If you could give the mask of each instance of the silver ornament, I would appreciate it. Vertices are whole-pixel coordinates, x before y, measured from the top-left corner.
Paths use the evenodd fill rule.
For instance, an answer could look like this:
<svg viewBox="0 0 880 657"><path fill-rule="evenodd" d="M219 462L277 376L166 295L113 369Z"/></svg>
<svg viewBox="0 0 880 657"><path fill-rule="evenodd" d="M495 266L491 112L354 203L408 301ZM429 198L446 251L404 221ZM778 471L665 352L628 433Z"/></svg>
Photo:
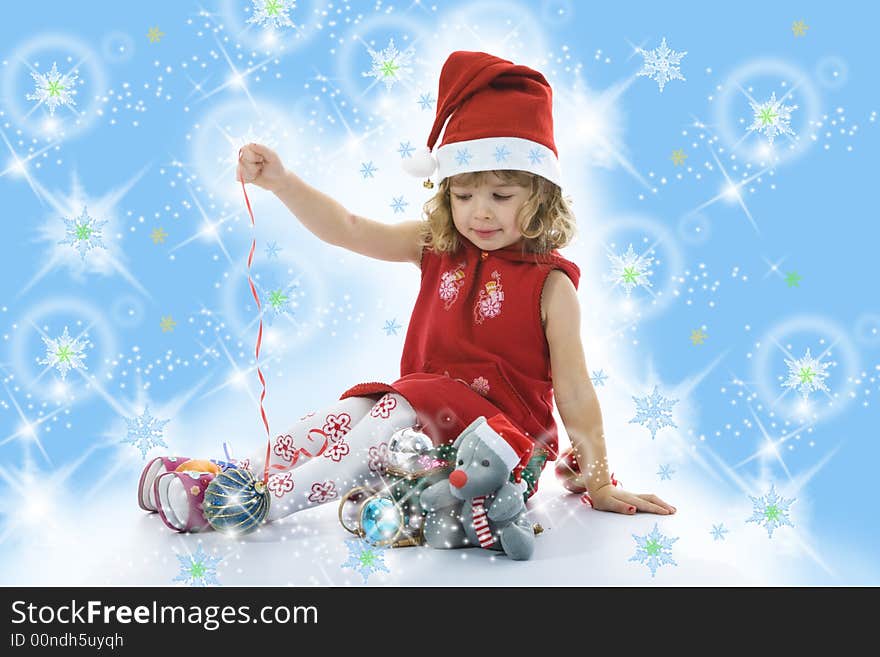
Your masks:
<svg viewBox="0 0 880 657"><path fill-rule="evenodd" d="M392 469L408 474L418 472L426 468L418 461L420 457L430 452L433 448L433 441L416 427L407 427L393 433L389 442L388 451L388 464Z"/></svg>

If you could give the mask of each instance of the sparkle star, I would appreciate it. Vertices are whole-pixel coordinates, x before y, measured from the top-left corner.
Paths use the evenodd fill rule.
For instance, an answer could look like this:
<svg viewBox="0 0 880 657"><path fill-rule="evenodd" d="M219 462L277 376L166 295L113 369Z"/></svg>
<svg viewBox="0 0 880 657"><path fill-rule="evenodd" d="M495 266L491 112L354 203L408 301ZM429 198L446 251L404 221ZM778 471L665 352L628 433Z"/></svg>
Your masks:
<svg viewBox="0 0 880 657"><path fill-rule="evenodd" d="M791 28L795 37L802 37L806 35L806 32L809 28L809 26L805 24L803 20L799 20L794 22Z"/></svg>
<svg viewBox="0 0 880 657"><path fill-rule="evenodd" d="M171 316L166 317L162 317L160 324L163 332L173 332L174 326L176 326L176 323Z"/></svg>
<svg viewBox="0 0 880 657"><path fill-rule="evenodd" d="M796 272L789 272L786 276L785 281L789 287L799 287L799 283L803 278Z"/></svg>
<svg viewBox="0 0 880 657"><path fill-rule="evenodd" d="M708 336L701 328L696 330L692 331L690 339L693 345L702 345L705 341Z"/></svg>
<svg viewBox="0 0 880 657"><path fill-rule="evenodd" d="M671 158L674 164L674 166L683 165L685 161L688 156L684 153L683 149L679 149L672 152Z"/></svg>
<svg viewBox="0 0 880 657"><path fill-rule="evenodd" d="M151 27L148 31L147 36L151 44L152 43L158 43L165 34L160 31L158 27Z"/></svg>
<svg viewBox="0 0 880 657"><path fill-rule="evenodd" d="M167 233L160 227L153 230L151 234L151 238L155 244L164 243L167 236Z"/></svg>

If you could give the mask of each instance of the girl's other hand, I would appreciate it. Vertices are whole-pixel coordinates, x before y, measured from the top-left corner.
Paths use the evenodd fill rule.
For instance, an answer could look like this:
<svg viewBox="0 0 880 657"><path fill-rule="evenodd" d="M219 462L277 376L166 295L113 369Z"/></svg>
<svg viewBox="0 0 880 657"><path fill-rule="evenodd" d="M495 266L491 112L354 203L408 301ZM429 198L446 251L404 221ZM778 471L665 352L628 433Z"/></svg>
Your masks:
<svg viewBox="0 0 880 657"><path fill-rule="evenodd" d="M594 509L632 515L639 511L664 515L674 514L676 509L653 494L632 494L609 483L595 491L589 493L589 498Z"/></svg>
<svg viewBox="0 0 880 657"><path fill-rule="evenodd" d="M251 183L273 192L281 186L284 180L286 171L278 155L271 149L261 144L249 143L240 150L236 176L236 180L246 183Z"/></svg>

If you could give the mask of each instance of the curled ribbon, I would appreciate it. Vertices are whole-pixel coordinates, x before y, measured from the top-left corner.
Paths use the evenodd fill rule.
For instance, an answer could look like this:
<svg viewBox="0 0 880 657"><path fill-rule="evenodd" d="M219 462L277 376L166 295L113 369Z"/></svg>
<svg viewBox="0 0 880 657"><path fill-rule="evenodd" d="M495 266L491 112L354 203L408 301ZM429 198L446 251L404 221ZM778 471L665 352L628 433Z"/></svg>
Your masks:
<svg viewBox="0 0 880 657"><path fill-rule="evenodd" d="M312 440L313 438L312 434L317 434L320 436L321 444L320 448L314 453L303 447L299 447L295 448L293 455L289 464L272 464L271 469L287 470L293 467L298 461L301 455L311 458L321 455L326 450L329 440L328 435L323 431L319 429L312 429L307 433Z"/></svg>
<svg viewBox="0 0 880 657"><path fill-rule="evenodd" d="M268 483L269 471L269 465L271 445L271 436L265 410L263 406L263 401L266 395L266 382L259 366L259 358L263 329L262 318L260 315L258 334L255 349L255 357L257 364L257 373L262 386L262 392L260 398L260 409L261 417L267 433L267 448L263 479L264 484ZM256 241L254 237L251 245L247 263L248 273L248 282L259 312L261 308L260 301L250 274ZM255 227L255 220L251 205L247 193L244 181L240 180L247 208L251 221L252 227ZM241 148L238 155L240 160L241 154Z"/></svg>

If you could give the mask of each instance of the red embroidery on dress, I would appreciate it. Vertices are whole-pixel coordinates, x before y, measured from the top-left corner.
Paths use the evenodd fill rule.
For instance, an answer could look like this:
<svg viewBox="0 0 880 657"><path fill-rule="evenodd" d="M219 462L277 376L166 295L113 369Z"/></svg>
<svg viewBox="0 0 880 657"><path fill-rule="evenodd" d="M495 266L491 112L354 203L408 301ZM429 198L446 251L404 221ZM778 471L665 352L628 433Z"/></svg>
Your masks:
<svg viewBox="0 0 880 657"><path fill-rule="evenodd" d="M325 458L329 458L335 462L339 462L344 457L350 453L350 447L341 437L331 441L331 443L324 453Z"/></svg>
<svg viewBox="0 0 880 657"><path fill-rule="evenodd" d="M335 482L331 480L322 483L318 482L314 483L311 488L311 492L307 499L311 502L320 504L337 497L337 492Z"/></svg>
<svg viewBox="0 0 880 657"><path fill-rule="evenodd" d="M269 491L273 493L280 498L286 493L292 491L294 487L294 483L292 479L292 472L283 472L285 473L272 475L269 479L267 487Z"/></svg>
<svg viewBox="0 0 880 657"><path fill-rule="evenodd" d="M488 380L482 376L474 379L470 386L473 390L484 397L488 396L490 390L490 386Z"/></svg>
<svg viewBox="0 0 880 657"><path fill-rule="evenodd" d="M276 455L289 462L293 461L297 451L293 444L293 439L291 435L279 435L276 439L273 451Z"/></svg>
<svg viewBox="0 0 880 657"><path fill-rule="evenodd" d="M504 300L504 293L500 274L497 270L492 272L491 276L493 280L486 282L483 289L481 289L474 306L474 320L476 324L481 324L486 319L490 319L499 316L502 310L502 303Z"/></svg>
<svg viewBox="0 0 880 657"><path fill-rule="evenodd" d="M392 410L397 407L397 401L390 393L384 395L373 407L370 412L371 417L385 419L389 418Z"/></svg>
<svg viewBox="0 0 880 657"><path fill-rule="evenodd" d="M387 443L383 442L370 447L368 451L368 464L369 470L379 475L385 476L386 472L388 456L388 448Z"/></svg>
<svg viewBox="0 0 880 657"><path fill-rule="evenodd" d="M347 434L350 430L352 426L351 417L348 413L341 413L337 415L328 414L325 419L325 423L322 430L332 439L339 438Z"/></svg>
<svg viewBox="0 0 880 657"><path fill-rule="evenodd" d="M445 272L441 275L441 279L439 287L439 296L444 302L444 310L449 310L458 298L459 292L464 282L465 276L464 270L466 263L462 262L455 269Z"/></svg>

